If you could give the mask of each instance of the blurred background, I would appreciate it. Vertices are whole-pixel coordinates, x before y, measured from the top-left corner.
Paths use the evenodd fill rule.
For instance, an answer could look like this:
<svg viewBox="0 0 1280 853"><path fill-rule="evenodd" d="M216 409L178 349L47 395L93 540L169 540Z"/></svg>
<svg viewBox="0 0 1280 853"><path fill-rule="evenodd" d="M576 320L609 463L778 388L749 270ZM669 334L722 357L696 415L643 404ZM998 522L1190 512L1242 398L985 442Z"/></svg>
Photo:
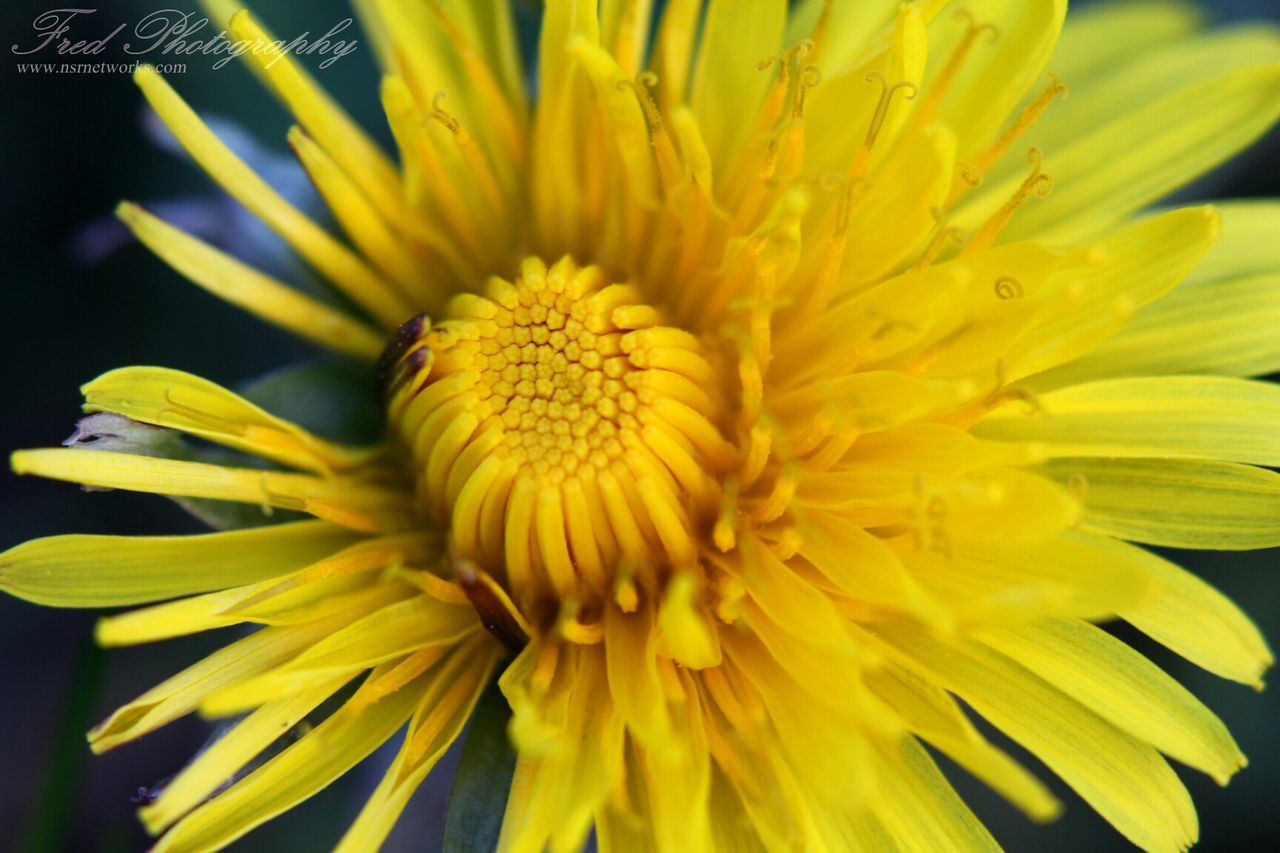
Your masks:
<svg viewBox="0 0 1280 853"><path fill-rule="evenodd" d="M112 208L122 197L142 201L204 229L216 240L243 218L231 205L216 201L210 183L166 148L145 119L141 96L126 74L18 74L9 49L0 73L3 96L0 153L5 198L0 213L3 300L0 309L0 451L56 444L71 433L80 411L79 385L113 366L151 364L180 368L233 387L276 366L316 357L313 350L190 286L139 246L125 244L109 221ZM93 612L47 610L0 595L0 851L139 851L147 847L130 798L176 772L209 735L209 726L192 716L97 759L88 752L83 733L112 710L226 641L222 632L104 653L92 644ZM1252 763L1225 791L1200 775L1182 771L1199 809L1204 850L1280 849L1280 810L1272 806L1280 779L1280 692L1262 693L1216 679L1132 635L1123 633L1221 714ZM0 465L0 551L32 537L69 532L138 534L198 531L198 522L167 500L124 493L85 493L73 486L13 475ZM215 71L198 57L172 82L204 114L232 119L265 149L247 144L251 158L268 170L287 167L286 116L237 61ZM955 773L961 792L1010 851L1129 850L1128 845L1046 771L1040 770L1069 805L1066 816L1052 826L1033 826L993 794ZM389 759L383 752L297 810L248 835L233 850L308 851L330 848L354 816ZM1184 563L1241 603L1274 642L1280 641L1280 582L1272 553L1179 555ZM1186 198L1280 196L1280 137L1273 133L1245 159L1186 193ZM360 122L384 136L372 52L362 39L359 49L316 75ZM253 7L277 34L322 33L351 14L340 0L258 0ZM436 850L446 787L435 783L420 792L386 849ZM77 37L96 38L168 5L194 10L195 0L115 0L77 22ZM8 0L0 12L0 43L30 45L33 18L60 4L36 0ZM1280 18L1280 0L1209 0L1218 19ZM536 30L537 3L522 2L518 10L527 33Z"/></svg>

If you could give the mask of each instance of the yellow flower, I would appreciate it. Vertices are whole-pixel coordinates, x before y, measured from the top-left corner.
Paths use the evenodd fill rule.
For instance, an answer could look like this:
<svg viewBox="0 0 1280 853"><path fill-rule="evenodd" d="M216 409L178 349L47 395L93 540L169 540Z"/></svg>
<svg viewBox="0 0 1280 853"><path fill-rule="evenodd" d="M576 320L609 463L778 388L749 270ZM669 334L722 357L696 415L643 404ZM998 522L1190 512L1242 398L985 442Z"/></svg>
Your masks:
<svg viewBox="0 0 1280 853"><path fill-rule="evenodd" d="M399 152L394 164L287 55L245 54L299 122L288 138L350 244L312 222L249 170L153 70L136 75L146 98L195 160L358 307L346 314L252 269L129 203L119 213L141 241L200 286L321 345L379 364L389 423L385 445L354 449L323 440L211 383L170 369L124 368L85 385L86 409L188 434L274 464L234 467L125 450L45 449L15 453L14 470L86 484L300 511L315 518L191 537L63 536L29 542L0 556L0 588L41 604L105 607L176 599L101 621L100 641L123 645L240 623L264 626L144 694L90 733L104 751L188 713L251 712L141 810L162 851L217 848L317 792L409 722L399 754L340 848L373 850L461 727L497 668L518 756L499 844L505 850L577 849L593 826L603 850L990 849L996 844L937 769L927 743L1040 821L1060 811L1047 787L979 733L958 700L1027 748L1136 845L1154 851L1186 849L1198 836L1195 811L1165 755L1225 782L1245 761L1221 722L1173 679L1096 624L1119 618L1215 674L1258 686L1272 655L1246 616L1201 580L1135 544L1234 550L1280 545L1280 474L1280 389L1243 378L1280 369L1274 277L1280 208L1268 202L1138 213L1256 139L1280 115L1280 37L1263 26L1203 34L1194 10L1171 1L1091 11L1062 33L1065 0L865 1L671 0L651 33L648 0L548 0L531 105L506 2L359 0L383 66L382 102ZM291 726L338 693L347 698L311 732L218 794L218 788ZM270 40L251 16L210 0L237 39Z"/></svg>

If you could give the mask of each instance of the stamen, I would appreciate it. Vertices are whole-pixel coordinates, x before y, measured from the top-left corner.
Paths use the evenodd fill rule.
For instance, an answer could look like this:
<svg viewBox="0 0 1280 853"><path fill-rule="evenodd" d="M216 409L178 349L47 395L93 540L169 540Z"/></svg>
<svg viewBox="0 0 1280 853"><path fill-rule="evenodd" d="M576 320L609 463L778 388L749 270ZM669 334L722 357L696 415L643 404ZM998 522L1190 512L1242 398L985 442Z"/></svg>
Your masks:
<svg viewBox="0 0 1280 853"><path fill-rule="evenodd" d="M1002 276L995 281L994 290L998 298L1005 300L1022 298L1024 294L1024 289L1021 283L1015 278L1008 276Z"/></svg>
<svg viewBox="0 0 1280 853"><path fill-rule="evenodd" d="M448 16L437 0L429 0L428 5L462 62L468 84L474 88L477 99L483 106L486 115L496 122L514 163L523 164L525 157L525 148L521 123L512 107L512 100L494 74L493 65L480 56L460 28Z"/></svg>
<svg viewBox="0 0 1280 853"><path fill-rule="evenodd" d="M820 49L822 45L829 27L831 14L833 9L834 0L823 0L823 8L812 32L810 39L814 45L814 58L816 59L817 53Z"/></svg>
<svg viewBox="0 0 1280 853"><path fill-rule="evenodd" d="M810 453L805 458L806 465L810 470L819 471L827 471L841 460L857 440L858 432L853 430L847 430L829 435Z"/></svg>
<svg viewBox="0 0 1280 853"><path fill-rule="evenodd" d="M776 478L766 498L752 513L754 520L759 523L768 523L781 517L792 503L799 484L799 478L795 463L788 463L783 465L782 469Z"/></svg>
<svg viewBox="0 0 1280 853"><path fill-rule="evenodd" d="M748 448L740 471L741 488L746 489L750 488L764 471L771 454L774 435L775 430L766 423L760 423L751 428L748 438Z"/></svg>
<svg viewBox="0 0 1280 853"><path fill-rule="evenodd" d="M1039 117L1060 94L1064 100L1070 92L1054 73L1050 73L1050 85L1024 110L1010 127L986 150L975 157L974 165L978 170L986 171L997 162L1017 138L1030 128Z"/></svg>
<svg viewBox="0 0 1280 853"><path fill-rule="evenodd" d="M619 572L613 592L613 600L624 613L634 613L639 607L639 596L632 569L629 563L624 561L619 567Z"/></svg>
<svg viewBox="0 0 1280 853"><path fill-rule="evenodd" d="M977 40L981 36L986 35L988 44L994 44L999 37L999 30L991 23L978 24L973 14L966 9L958 9L954 15L955 20L966 25L966 31L952 52L946 63L931 86L927 98L917 114L916 127L922 127L932 120L941 102Z"/></svg>
<svg viewBox="0 0 1280 853"><path fill-rule="evenodd" d="M1075 472L1070 475L1067 481L1067 488L1072 495L1081 506L1085 504L1088 492L1088 481L1086 475L1079 472Z"/></svg>
<svg viewBox="0 0 1280 853"><path fill-rule="evenodd" d="M820 84L822 78L821 69L816 64L807 64L800 68L796 80L793 97L793 103L791 113L792 119L799 119L803 117L804 108L807 92Z"/></svg>
<svg viewBox="0 0 1280 853"><path fill-rule="evenodd" d="M723 552L730 552L736 545L736 534L739 521L738 491L738 482L736 477L730 477L726 479L723 492L721 506L713 531L713 540L718 548Z"/></svg>
<svg viewBox="0 0 1280 853"><path fill-rule="evenodd" d="M1006 387L1007 379L1007 366L1005 360L1002 358L996 361L996 376L995 387L982 401L982 405L989 410L993 409L1007 402L1016 401L1024 402L1029 414L1042 415L1046 413L1039 396L1032 390L1025 388L1012 388Z"/></svg>
<svg viewBox="0 0 1280 853"><path fill-rule="evenodd" d="M452 135L459 152L479 183L491 208L491 212L496 218L504 208L502 192L490 167L487 157L457 118L444 109L442 105L448 94L443 91L437 91L433 97L431 110L429 116L444 126Z"/></svg>
<svg viewBox="0 0 1280 853"><path fill-rule="evenodd" d="M632 79L625 79L617 81L618 90L630 89L635 93L652 131L656 134L663 131L663 124L659 110L649 90L658 84L658 78L655 72L645 70Z"/></svg>
<svg viewBox="0 0 1280 853"><path fill-rule="evenodd" d="M732 625L736 623L741 616L742 602L746 595L745 586L741 580L728 573L724 572L716 576L713 588L716 594L716 599L713 607L716 617L726 624Z"/></svg>
<svg viewBox="0 0 1280 853"><path fill-rule="evenodd" d="M948 239L958 246L963 246L968 238L965 231L957 227L947 227L946 222L946 213L940 206L933 206L930 211L936 223L934 231L920 259L912 266L911 270L921 270L930 266L938 257Z"/></svg>
<svg viewBox="0 0 1280 853"><path fill-rule="evenodd" d="M917 474L912 487L916 498L914 513L916 520L912 530L912 539L917 550L924 552L942 550L949 556L949 542L946 531L946 521L949 510L945 498L938 494L930 495L924 475Z"/></svg>
<svg viewBox="0 0 1280 853"><path fill-rule="evenodd" d="M747 341L737 340L739 346L738 373L741 390L741 400L738 419L741 426L748 427L758 421L763 406L764 378L762 370Z"/></svg>
<svg viewBox="0 0 1280 853"><path fill-rule="evenodd" d="M918 92L918 87L910 81L900 81L890 85L884 75L878 71L871 71L866 74L864 79L869 83L874 82L879 82L881 86L881 94L867 132L864 143L864 147L868 152L873 148L885 121L892 97L897 91L902 90L907 92L902 96L906 100L914 100Z"/></svg>
<svg viewBox="0 0 1280 853"><path fill-rule="evenodd" d="M530 686L535 697L543 696L549 689L554 679L558 667L561 645L557 643L544 643L539 650L533 672L530 678Z"/></svg>
<svg viewBox="0 0 1280 853"><path fill-rule="evenodd" d="M786 75L790 70L789 66L793 63L803 59L815 49L815 42L811 39L803 39L791 47L760 60L757 64L757 70L766 70L776 62L779 66L780 75Z"/></svg>
<svg viewBox="0 0 1280 853"><path fill-rule="evenodd" d="M1046 198L1051 194L1053 187L1052 177L1042 172L1043 154L1037 146L1029 150L1027 159L1032 168L1031 172L1011 198L986 221L962 253L966 255L987 249L993 244L1020 206L1033 194L1039 198Z"/></svg>
<svg viewBox="0 0 1280 853"><path fill-rule="evenodd" d="M604 637L603 623L598 621L593 623L584 623L579 617L581 609L579 602L573 599L568 599L563 604L556 623L557 633L565 640L580 645L593 645L602 642Z"/></svg>
<svg viewBox="0 0 1280 853"><path fill-rule="evenodd" d="M827 244L822 264L814 285L809 289L804 303L797 315L795 322L802 324L813 320L825 310L834 292L842 267L853 200L871 185L865 177L850 181L845 175L838 172L829 172L822 177L820 185L824 190L839 192L835 210L832 234Z"/></svg>
<svg viewBox="0 0 1280 853"><path fill-rule="evenodd" d="M748 329L745 335L730 334L740 346L740 362L748 359L754 370L759 372L761 382L767 374L772 355L771 342L771 326L773 314L780 309L790 306L792 302L790 296L774 297L777 286L777 262L769 253L761 253L755 265L755 293L751 297L732 300L727 307L730 312L745 312L748 318ZM754 377L748 376L749 381L754 385Z"/></svg>
<svg viewBox="0 0 1280 853"><path fill-rule="evenodd" d="M983 182L983 173L974 164L967 162L961 161L956 163L956 180L975 188L981 186Z"/></svg>
<svg viewBox="0 0 1280 853"><path fill-rule="evenodd" d="M455 136L465 132L457 118L442 108L442 104L447 97L447 93L443 91L437 91L432 99L430 117L440 122Z"/></svg>
<svg viewBox="0 0 1280 853"><path fill-rule="evenodd" d="M670 136L667 132L658 106L652 95L650 90L658 85L658 77L653 71L643 71L633 79L621 80L616 83L619 89L631 89L637 98L648 125L664 189L669 193L681 182L684 177L680 159L676 152Z"/></svg>

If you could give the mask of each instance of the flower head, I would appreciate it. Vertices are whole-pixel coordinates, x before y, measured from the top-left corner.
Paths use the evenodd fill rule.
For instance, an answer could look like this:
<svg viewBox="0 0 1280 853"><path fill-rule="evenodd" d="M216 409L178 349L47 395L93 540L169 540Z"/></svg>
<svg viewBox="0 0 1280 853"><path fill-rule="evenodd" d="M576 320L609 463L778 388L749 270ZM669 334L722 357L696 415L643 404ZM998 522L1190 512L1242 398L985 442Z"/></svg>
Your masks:
<svg viewBox="0 0 1280 853"><path fill-rule="evenodd" d="M288 139L350 243L306 218L245 166L153 70L137 73L144 95L194 159L348 298L351 312L308 297L126 203L119 213L142 242L201 286L288 330L371 364L385 401L386 441L359 449L324 440L221 387L176 371L127 367L85 385L86 409L125 431L161 426L266 462L213 463L189 445L136 440L16 453L14 469L86 484L279 508L313 517L193 537L59 537L22 544L0 558L0 587L40 603L98 607L176 599L102 621L99 639L117 645L245 622L264 626L128 704L90 734L106 750L191 711L248 715L141 810L163 850L217 848L314 793L408 723L399 755L340 846L373 849L461 728L496 668L518 757L498 846L508 850L576 849L594 828L603 849L987 849L995 844L937 769L927 743L1040 821L1060 810L1048 788L977 731L960 701L1027 748L1138 846L1181 850L1197 840L1195 812L1166 755L1225 782L1245 761L1221 722L1178 683L1096 624L1118 617L1214 673L1256 685L1272 657L1246 616L1199 579L1135 544L1231 549L1280 545L1279 457L1276 387L1242 378L1280 368L1275 341L1246 336L1250 312L1274 302L1242 246L1280 218L1272 205L1137 212L1250 143L1280 115L1280 39L1264 28L1204 37L1181 4L1098 11L1059 41L1065 2L876 3L670 0L650 40L650 4L550 0L542 25L535 99L526 94L506 4L358 2L383 63L382 101L399 153L393 163L287 55L246 54L299 121ZM286 729L322 705L337 707L297 743L240 775ZM226 20L239 38L270 40L243 10ZM1145 40L1153 58L1127 56L1129 39Z"/></svg>

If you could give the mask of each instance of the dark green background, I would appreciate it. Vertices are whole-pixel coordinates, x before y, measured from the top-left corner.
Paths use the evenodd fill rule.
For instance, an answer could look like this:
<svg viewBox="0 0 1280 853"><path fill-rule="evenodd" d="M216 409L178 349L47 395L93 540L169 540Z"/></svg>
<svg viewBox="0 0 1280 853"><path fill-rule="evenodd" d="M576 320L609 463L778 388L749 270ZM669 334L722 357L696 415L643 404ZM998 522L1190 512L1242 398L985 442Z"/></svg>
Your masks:
<svg viewBox="0 0 1280 853"><path fill-rule="evenodd" d="M134 245L88 268L70 260L67 240L79 227L110 212L119 198L142 200L210 191L198 172L153 147L140 131L141 97L126 75L17 75L8 44L30 40L32 18L46 9L78 3L6 2L0 17L0 78L4 99L0 122L0 159L5 197L0 209L0 288L0 451L55 444L69 434L79 413L78 385L107 369L132 363L178 367L233 386L272 367L315 355L311 349L204 294ZM89 755L82 732L112 709L226 640L222 632L104 654L91 643L92 613L48 610L0 597L0 850L136 851L147 845L128 800L135 790L173 774L208 735L206 725L191 717L96 760ZM1169 654L1134 640L1223 716L1253 764L1223 791L1198 774L1184 773L1200 810L1204 850L1275 849L1280 838L1280 811L1273 804L1280 779L1280 697L1211 678ZM192 519L163 499L121 493L89 494L68 485L14 476L0 471L0 549L31 537L66 532L161 533L197 530ZM1053 779L1070 806L1064 819L1047 827L1032 826L987 790L961 777L957 784L1009 850L1126 850L1128 845ZM300 809L247 837L236 849L281 851L329 849L382 772L372 760ZM281 150L288 119L238 63L210 72L207 60L196 59L173 82L197 109L234 118ZM1189 555L1182 560L1243 604L1273 641L1280 637L1280 582L1272 553ZM1247 158L1187 196L1280 196L1280 147L1274 134ZM318 75L358 119L383 134L371 51L365 46ZM254 6L277 33L323 32L349 13L341 3L262 0ZM387 846L388 851L434 849L442 825L443 789L437 784L423 788ZM95 23L107 29L163 7L195 5L187 0L100 2ZM1220 0L1212 5L1225 17L1280 17L1280 0Z"/></svg>

